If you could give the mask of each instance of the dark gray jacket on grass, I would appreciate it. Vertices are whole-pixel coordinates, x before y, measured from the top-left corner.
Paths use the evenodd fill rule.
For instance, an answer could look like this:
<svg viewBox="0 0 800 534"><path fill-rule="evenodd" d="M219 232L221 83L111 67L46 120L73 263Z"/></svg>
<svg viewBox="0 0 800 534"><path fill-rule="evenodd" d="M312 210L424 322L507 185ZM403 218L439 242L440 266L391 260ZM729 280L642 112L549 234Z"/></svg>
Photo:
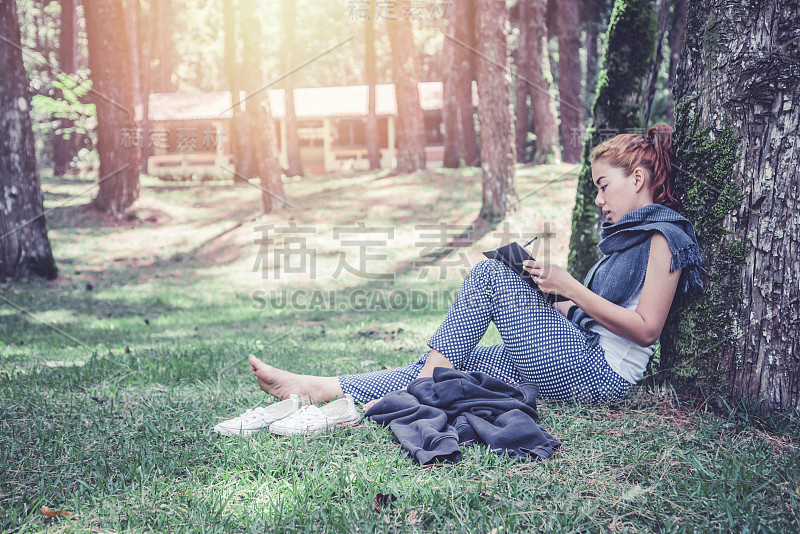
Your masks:
<svg viewBox="0 0 800 534"><path fill-rule="evenodd" d="M533 384L523 384L517 388L479 372L465 372L444 368L434 368L433 378L421 378L410 383L406 391L397 391L388 394L367 412L366 416L383 425L388 425L402 446L423 466L439 461L456 462L462 458L459 445L486 444L494 452L522 459L547 459L562 444L539 426L536 404L539 389Z"/></svg>

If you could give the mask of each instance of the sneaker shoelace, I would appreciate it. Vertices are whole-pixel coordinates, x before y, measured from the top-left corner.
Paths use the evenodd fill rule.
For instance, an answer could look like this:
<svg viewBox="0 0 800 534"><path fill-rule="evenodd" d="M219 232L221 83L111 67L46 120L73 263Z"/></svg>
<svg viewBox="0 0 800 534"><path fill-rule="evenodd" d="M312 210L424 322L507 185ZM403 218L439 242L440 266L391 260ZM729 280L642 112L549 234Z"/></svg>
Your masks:
<svg viewBox="0 0 800 534"><path fill-rule="evenodd" d="M305 405L291 417L297 420L301 424L307 426L321 421L323 422L327 422L328 418L317 406L311 405Z"/></svg>
<svg viewBox="0 0 800 534"><path fill-rule="evenodd" d="M250 423L262 420L266 418L264 413L267 407L256 407L258 408L248 409L243 413L239 417L243 423Z"/></svg>

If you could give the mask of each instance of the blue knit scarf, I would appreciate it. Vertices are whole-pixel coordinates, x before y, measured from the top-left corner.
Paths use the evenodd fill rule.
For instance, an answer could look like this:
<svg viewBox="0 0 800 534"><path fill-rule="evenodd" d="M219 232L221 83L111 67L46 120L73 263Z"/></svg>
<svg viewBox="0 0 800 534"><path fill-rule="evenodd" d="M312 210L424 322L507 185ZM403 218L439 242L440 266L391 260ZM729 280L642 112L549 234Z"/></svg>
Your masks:
<svg viewBox="0 0 800 534"><path fill-rule="evenodd" d="M591 268L584 281L584 285L600 296L618 305L623 305L643 286L650 250L651 236L658 231L665 236L672 254L670 273L680 268L681 272L678 288L678 294L692 295L702 289L702 259L692 223L674 210L659 204L651 204L626 214L616 223L603 222L601 232L602 240L598 246L604 257ZM588 329L595 321L577 307L575 313L570 317L571 321Z"/></svg>

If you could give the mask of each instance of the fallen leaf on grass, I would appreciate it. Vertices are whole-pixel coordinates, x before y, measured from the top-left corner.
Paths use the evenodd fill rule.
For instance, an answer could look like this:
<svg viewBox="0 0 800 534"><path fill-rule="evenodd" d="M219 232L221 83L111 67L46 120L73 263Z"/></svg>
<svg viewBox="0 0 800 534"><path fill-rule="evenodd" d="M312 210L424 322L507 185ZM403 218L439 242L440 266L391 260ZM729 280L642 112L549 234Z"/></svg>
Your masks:
<svg viewBox="0 0 800 534"><path fill-rule="evenodd" d="M393 494L387 494L377 493L375 499L373 503L373 507L375 512L380 513L382 509L387 507L396 501L397 497Z"/></svg>
<svg viewBox="0 0 800 534"><path fill-rule="evenodd" d="M43 505L40 510L40 514L47 517L56 519L63 518L71 519L75 519L77 516L66 510L53 510Z"/></svg>

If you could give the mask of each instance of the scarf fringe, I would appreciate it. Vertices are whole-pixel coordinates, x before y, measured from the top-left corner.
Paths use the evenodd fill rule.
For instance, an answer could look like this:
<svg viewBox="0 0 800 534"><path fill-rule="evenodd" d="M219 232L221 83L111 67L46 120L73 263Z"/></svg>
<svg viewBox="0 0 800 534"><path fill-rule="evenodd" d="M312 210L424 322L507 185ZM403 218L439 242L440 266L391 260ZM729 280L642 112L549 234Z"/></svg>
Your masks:
<svg viewBox="0 0 800 534"><path fill-rule="evenodd" d="M673 254L670 267L670 272L677 270L682 270L681 280L679 284L681 293L691 296L702 290L704 286L701 275L703 271L702 264L702 257L698 248L695 244L684 248Z"/></svg>

